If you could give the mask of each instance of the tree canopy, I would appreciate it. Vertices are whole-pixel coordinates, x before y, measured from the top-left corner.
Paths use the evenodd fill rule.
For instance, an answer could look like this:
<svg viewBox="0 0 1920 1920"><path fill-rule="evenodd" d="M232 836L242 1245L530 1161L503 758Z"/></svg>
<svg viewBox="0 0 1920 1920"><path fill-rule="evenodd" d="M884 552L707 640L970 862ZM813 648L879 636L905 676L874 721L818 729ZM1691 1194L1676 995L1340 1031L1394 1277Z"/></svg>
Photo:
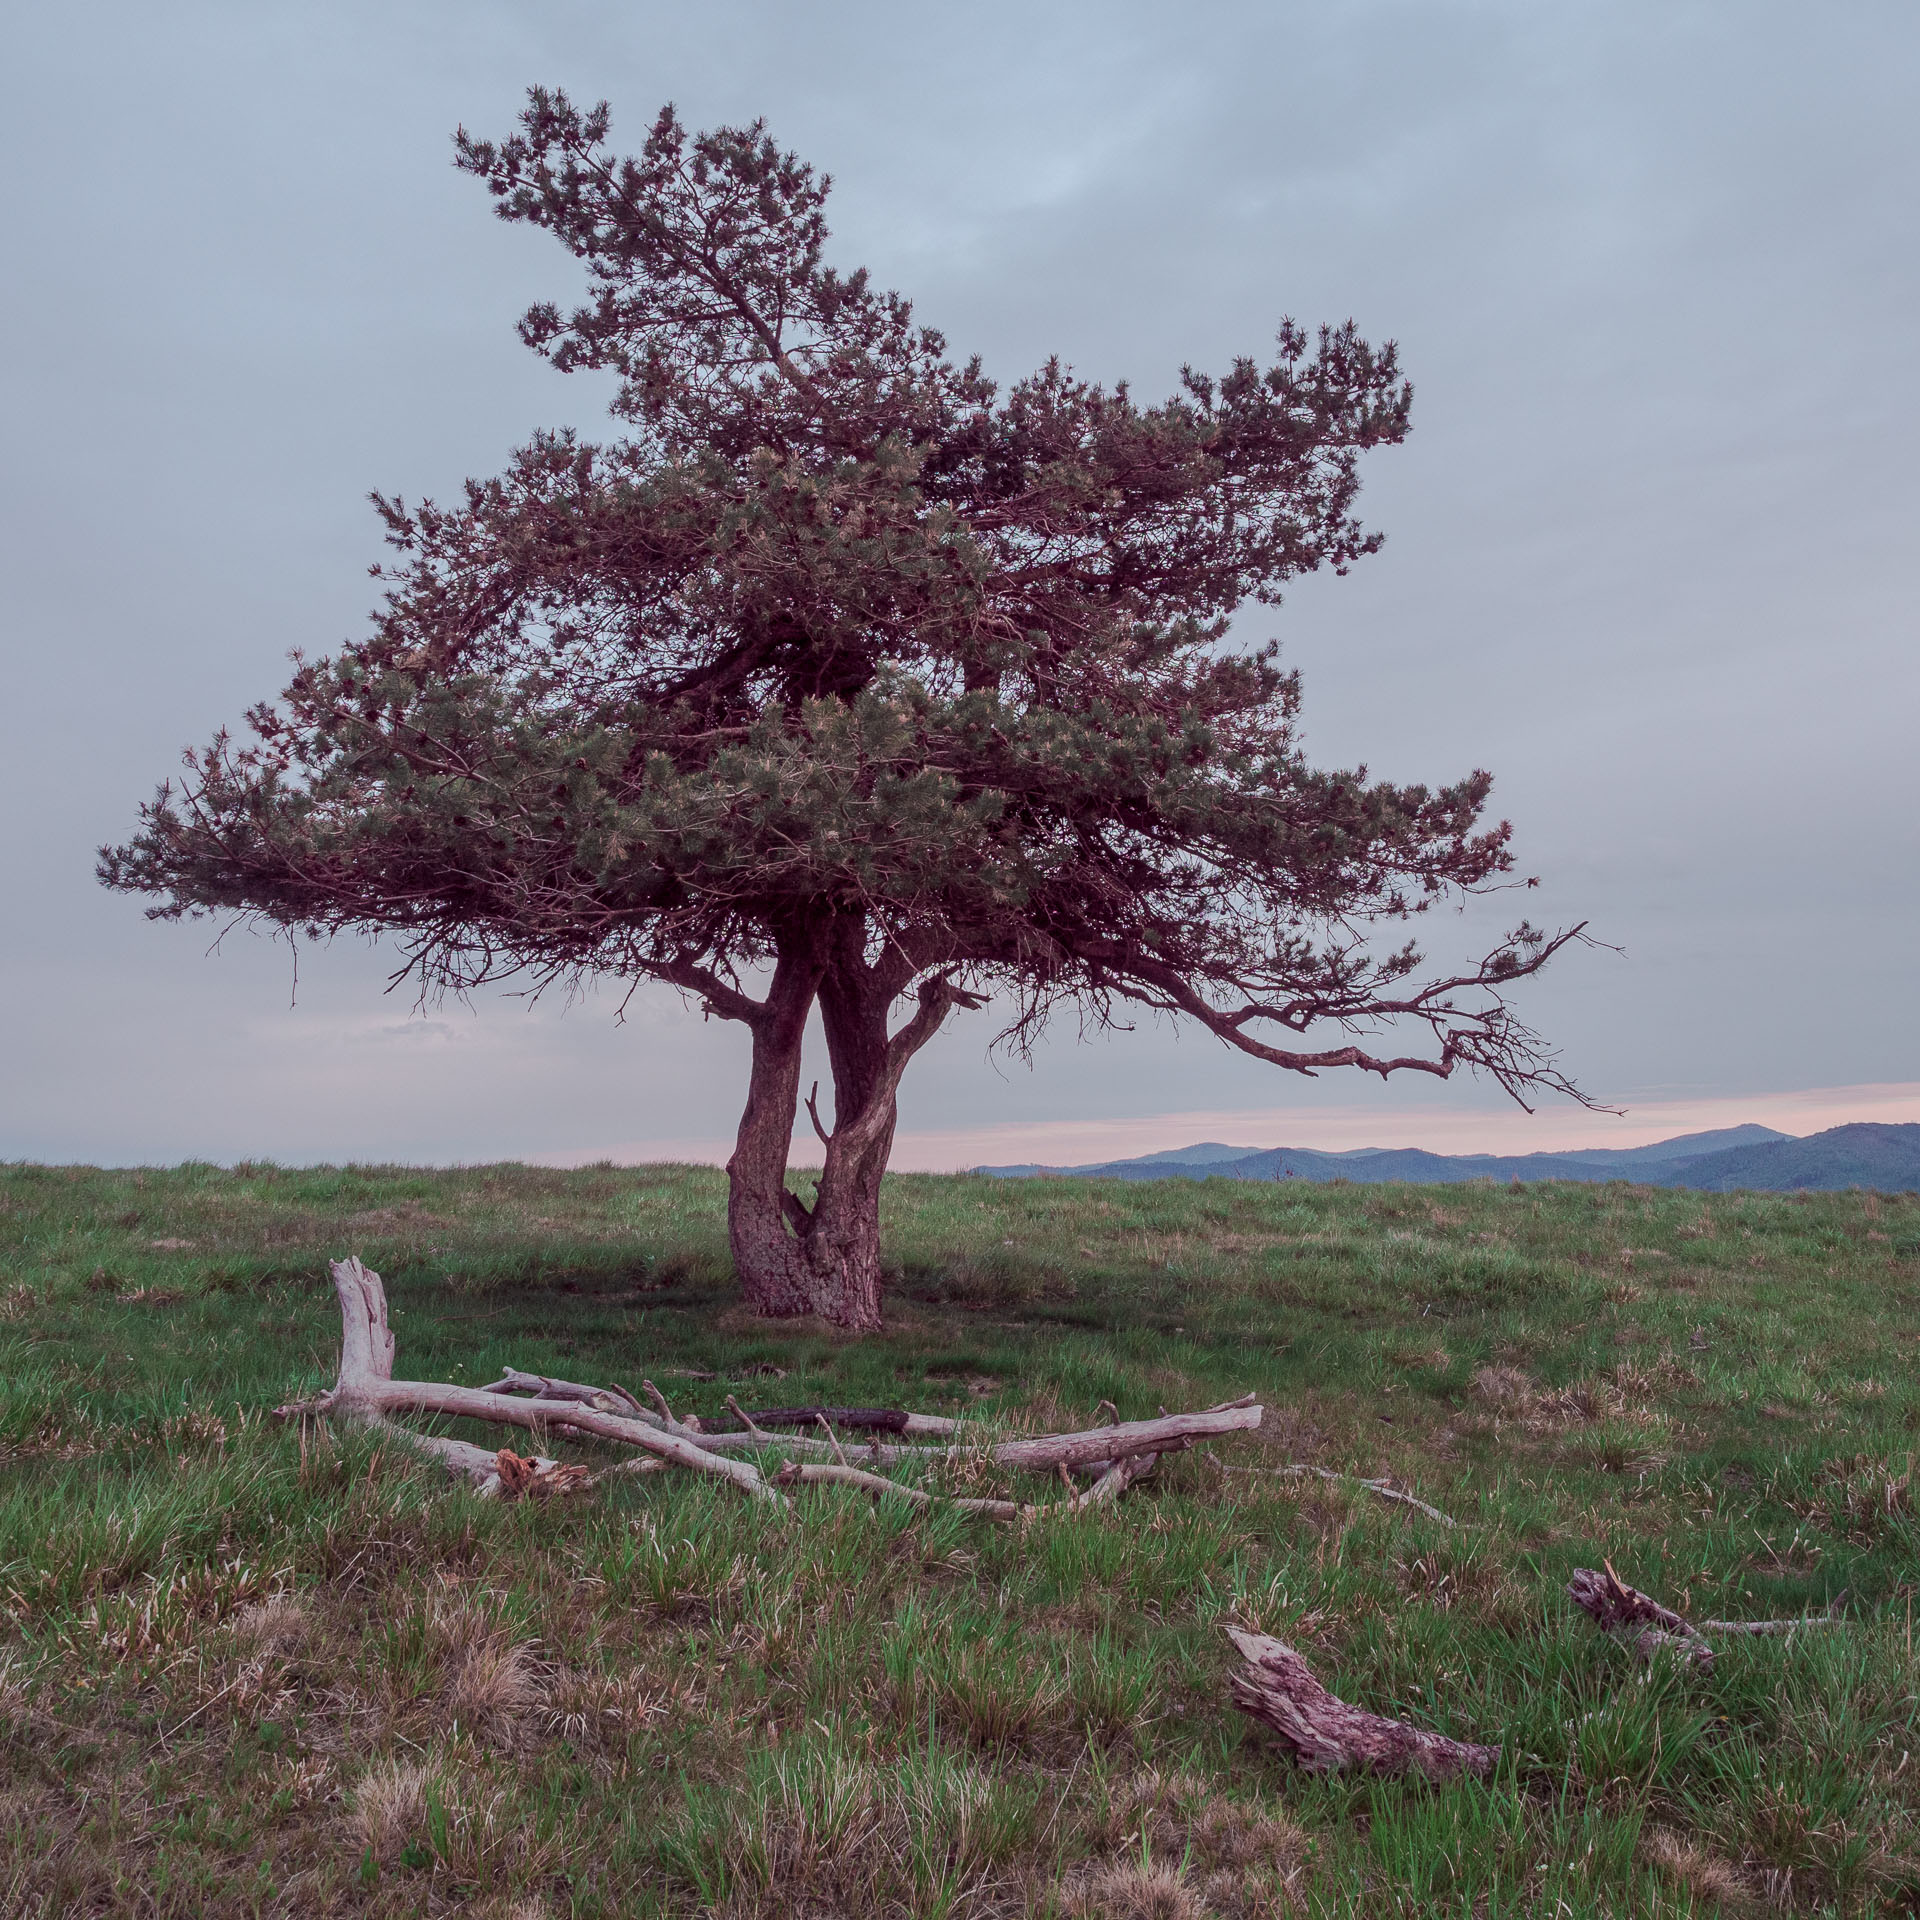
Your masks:
<svg viewBox="0 0 1920 1920"><path fill-rule="evenodd" d="M1279 1068L1489 1073L1512 1093L1569 1085L1504 995L1571 937L1520 926L1472 969L1431 979L1411 943L1375 950L1369 931L1510 877L1509 826L1485 821L1486 772L1435 789L1309 766L1295 736L1301 689L1271 644L1235 645L1228 621L1315 568L1345 569L1379 544L1355 517L1358 455L1406 435L1411 395L1392 346L1282 321L1274 349L1149 404L1054 362L1002 389L891 293L824 263L826 180L754 126L690 136L668 108L635 158L610 151L608 111L535 89L516 133L498 143L457 135L458 165L487 184L502 218L548 228L586 270L586 301L530 308L521 335L557 367L611 369L621 436L605 444L544 432L452 505L375 497L392 549L383 604L366 635L297 670L240 742L221 733L145 811L135 839L102 855L107 884L159 896L159 916L229 910L292 930L385 932L428 987L587 974L665 981L754 1033L754 1069L732 1175L731 1228L744 1285L765 1310L878 1318L877 1200L905 1065L954 1009L998 1001L1016 1046L1065 1005L1098 1024L1139 1005L1178 1015ZM825 1165L811 1205L787 1186L802 1029L818 1006L835 1079ZM1384 1023L1399 1050L1362 1044Z"/></svg>

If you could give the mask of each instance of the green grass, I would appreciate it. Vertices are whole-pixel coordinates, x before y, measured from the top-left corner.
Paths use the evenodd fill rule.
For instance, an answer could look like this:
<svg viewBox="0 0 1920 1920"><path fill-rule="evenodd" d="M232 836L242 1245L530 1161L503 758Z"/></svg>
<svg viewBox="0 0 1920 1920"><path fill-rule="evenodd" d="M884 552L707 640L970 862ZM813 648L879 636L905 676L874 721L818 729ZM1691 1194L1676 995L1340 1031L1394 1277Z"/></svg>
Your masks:
<svg viewBox="0 0 1920 1920"><path fill-rule="evenodd" d="M495 1920L656 1914L1677 1915L1764 1909L1869 1915L1920 1909L1912 1459L1920 1413L1920 1202L1863 1195L1709 1197L1615 1186L1431 1189L895 1179L886 1192L890 1332L865 1341L745 1317L725 1257L720 1176L706 1170L58 1169L0 1168L0 1907L21 1916L477 1913ZM1088 1423L1104 1398L1130 1418L1260 1391L1266 1425L1214 1451L1233 1467L1305 1461L1394 1478L1459 1519L1454 1530L1348 1487L1169 1460L1117 1508L1017 1530L820 1488L771 1513L715 1483L664 1473L551 1504L487 1504L369 1435L278 1427L262 1410L331 1377L338 1325L323 1261L354 1250L388 1277L404 1374L480 1383L504 1363L592 1380L656 1380L685 1412L719 1413L726 1399L889 1403L1038 1428ZM1448 1788L1300 1776L1226 1703L1227 1621L1284 1634L1344 1697L1507 1750L1494 1781ZM1564 1599L1571 1569L1600 1563L1700 1618L1844 1608L1844 1628L1729 1644L1711 1670L1635 1662ZM1035 1493L973 1462L948 1484Z"/></svg>

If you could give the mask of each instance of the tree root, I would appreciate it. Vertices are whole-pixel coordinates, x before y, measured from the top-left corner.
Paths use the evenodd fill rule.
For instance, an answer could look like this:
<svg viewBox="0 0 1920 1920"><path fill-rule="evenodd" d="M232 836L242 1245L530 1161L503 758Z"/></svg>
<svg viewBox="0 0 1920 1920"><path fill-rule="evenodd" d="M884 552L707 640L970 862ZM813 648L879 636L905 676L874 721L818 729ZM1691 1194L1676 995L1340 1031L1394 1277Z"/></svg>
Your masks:
<svg viewBox="0 0 1920 1920"><path fill-rule="evenodd" d="M1501 1748L1462 1742L1348 1705L1326 1690L1296 1651L1275 1638L1229 1628L1229 1636L1246 1665L1230 1677L1230 1694L1236 1706L1274 1731L1291 1760L1308 1772L1350 1768L1381 1774L1415 1773L1439 1781L1490 1774L1499 1761Z"/></svg>
<svg viewBox="0 0 1920 1920"><path fill-rule="evenodd" d="M1099 1478L1120 1459L1185 1451L1195 1442L1259 1426L1264 1412L1253 1394L1196 1412L1066 1434L1015 1438L994 1445L988 1457L995 1466L1051 1473L1064 1466ZM741 1430L709 1431L692 1419L678 1420L652 1380L642 1380L642 1388L659 1411L645 1416L710 1453L734 1455L770 1451L846 1464L846 1452L829 1430L826 1438L764 1431L761 1414L745 1409L730 1395L726 1404L743 1424ZM961 1444L944 1447L883 1442L876 1435L858 1448L867 1467L938 1462L964 1457L969 1450ZM871 1409L907 1420L906 1432L959 1432L959 1424L939 1417ZM836 1409L815 1409L815 1424L830 1426ZM552 1416L557 1424L566 1420L563 1411Z"/></svg>

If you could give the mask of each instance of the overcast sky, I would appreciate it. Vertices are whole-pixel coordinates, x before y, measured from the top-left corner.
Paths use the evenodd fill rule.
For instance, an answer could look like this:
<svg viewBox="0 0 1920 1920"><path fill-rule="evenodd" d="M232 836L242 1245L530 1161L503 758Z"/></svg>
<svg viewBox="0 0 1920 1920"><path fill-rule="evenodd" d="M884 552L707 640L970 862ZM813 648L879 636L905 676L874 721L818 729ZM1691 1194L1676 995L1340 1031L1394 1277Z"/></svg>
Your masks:
<svg viewBox="0 0 1920 1920"><path fill-rule="evenodd" d="M417 1014L358 943L290 954L266 939L150 924L91 871L181 750L283 683L288 650L326 651L365 621L380 544L368 489L446 495L544 424L600 431L605 387L546 369L513 336L525 304L571 290L570 262L544 235L503 226L451 162L451 131L504 132L534 81L613 102L615 139L635 146L665 99L696 127L757 117L835 178L833 260L865 265L1006 378L1053 353L1146 395L1268 344L1281 313L1398 339L1417 392L1410 442L1369 458L1362 509L1389 544L1346 579L1313 580L1242 631L1276 636L1305 675L1307 743L1318 759L1434 782L1489 766L1544 920L1585 919L1624 952L1570 953L1524 1002L1590 1091L1633 1109L1624 1122L1509 1115L1484 1087L1299 1080L1153 1026L1088 1044L1059 1029L1031 1069L987 1060L984 1019L951 1027L907 1080L902 1161L1085 1157L1214 1137L1252 1144L1554 1145L1754 1116L1801 1130L1847 1118L1920 1118L1916 777L1920 246L1920 14L1909 0L1416 4L668 4L94 5L13 9L1 77L6 298L0 305L0 620L5 944L0 969L0 1157L96 1161L557 1158L723 1153L745 1088L743 1036L658 993L533 1008L501 998Z"/></svg>

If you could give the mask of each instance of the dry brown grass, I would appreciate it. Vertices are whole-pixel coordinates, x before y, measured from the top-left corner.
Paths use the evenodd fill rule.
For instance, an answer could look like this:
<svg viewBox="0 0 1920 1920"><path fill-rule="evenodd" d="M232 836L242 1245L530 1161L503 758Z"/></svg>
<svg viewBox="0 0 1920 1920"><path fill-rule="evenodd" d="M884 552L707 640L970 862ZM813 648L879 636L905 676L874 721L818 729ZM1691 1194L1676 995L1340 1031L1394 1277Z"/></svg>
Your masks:
<svg viewBox="0 0 1920 1920"><path fill-rule="evenodd" d="M288 1658L300 1652L312 1635L313 1625L309 1611L298 1601L282 1594L263 1601L244 1605L227 1622L227 1633L239 1651L255 1657Z"/></svg>
<svg viewBox="0 0 1920 1920"><path fill-rule="evenodd" d="M531 1647L492 1639L472 1648L460 1659L447 1692L446 1711L452 1726L499 1745L513 1745L527 1735L533 1715L545 1699L545 1682Z"/></svg>
<svg viewBox="0 0 1920 1920"><path fill-rule="evenodd" d="M1646 1860L1699 1897L1744 1914L1766 1904L1757 1876L1717 1853L1673 1831L1651 1826L1644 1833L1639 1847Z"/></svg>
<svg viewBox="0 0 1920 1920"><path fill-rule="evenodd" d="M427 1767L415 1761L387 1758L372 1765L355 1786L349 1829L355 1841L382 1867L397 1863L404 1849L425 1832L429 1789L439 1784Z"/></svg>
<svg viewBox="0 0 1920 1920"><path fill-rule="evenodd" d="M1491 1365L1478 1368L1472 1377L1470 1391L1473 1399L1482 1405L1505 1411L1530 1405L1537 1390L1535 1382L1521 1369L1503 1365Z"/></svg>
<svg viewBox="0 0 1920 1920"><path fill-rule="evenodd" d="M1184 1875L1164 1866L1113 1864L1095 1868L1070 1889L1063 1910L1074 1920L1207 1920L1208 1907Z"/></svg>

